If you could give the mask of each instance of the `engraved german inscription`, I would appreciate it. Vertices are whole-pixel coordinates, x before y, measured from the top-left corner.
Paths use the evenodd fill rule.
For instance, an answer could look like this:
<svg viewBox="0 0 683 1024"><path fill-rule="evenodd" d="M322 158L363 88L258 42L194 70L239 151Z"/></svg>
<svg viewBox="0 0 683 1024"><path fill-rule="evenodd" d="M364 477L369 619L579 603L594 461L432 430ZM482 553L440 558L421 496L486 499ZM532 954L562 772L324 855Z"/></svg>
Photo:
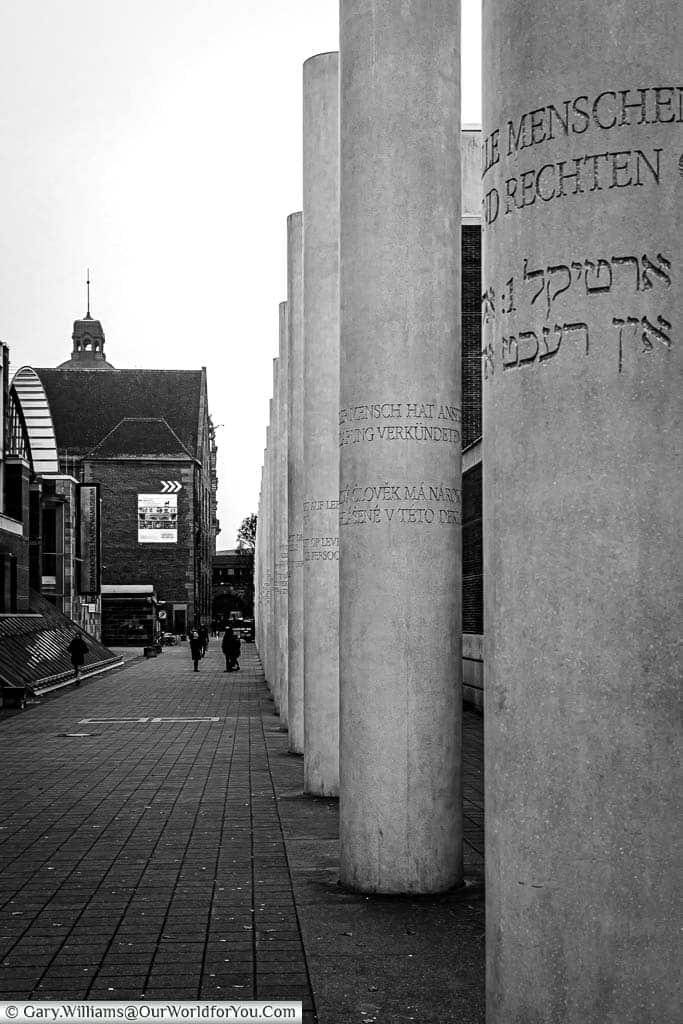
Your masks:
<svg viewBox="0 0 683 1024"><path fill-rule="evenodd" d="M461 413L459 405L434 401L391 401L342 407L339 414L339 446L366 442L427 442L460 445L461 437Z"/></svg>
<svg viewBox="0 0 683 1024"><path fill-rule="evenodd" d="M303 562L330 562L339 560L337 532L339 501L337 497L329 498L312 497L303 500L303 519L304 531L302 544L303 554Z"/></svg>
<svg viewBox="0 0 683 1024"><path fill-rule="evenodd" d="M484 225L493 225L499 218L514 215L538 203L545 204L570 196L579 196L615 189L660 186L666 162L664 147L643 145L627 149L600 145L600 136L628 126L677 125L683 123L683 86L662 85L631 89L606 89L592 96L586 94L541 106L509 119L503 128L497 126L482 143L482 177L485 182L483 204ZM599 148L576 152L566 159L539 161L534 165L518 166L536 147L548 145L563 139L594 136ZM495 167L501 174L495 182L490 181Z"/></svg>
<svg viewBox="0 0 683 1024"><path fill-rule="evenodd" d="M304 561L308 562L315 561L339 561L339 545L338 536L312 536L304 538Z"/></svg>

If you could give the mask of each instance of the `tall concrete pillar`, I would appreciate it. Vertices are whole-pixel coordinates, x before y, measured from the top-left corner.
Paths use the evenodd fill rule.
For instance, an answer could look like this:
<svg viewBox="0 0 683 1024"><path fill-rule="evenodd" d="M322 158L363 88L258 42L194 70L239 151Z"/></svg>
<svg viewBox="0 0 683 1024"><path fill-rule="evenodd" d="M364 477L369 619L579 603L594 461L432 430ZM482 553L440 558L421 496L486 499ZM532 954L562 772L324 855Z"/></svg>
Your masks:
<svg viewBox="0 0 683 1024"><path fill-rule="evenodd" d="M264 449L263 472L264 482L263 493L261 537L262 559L261 567L262 587L261 610L261 642L260 655L266 680L269 680L268 667L269 605L269 573L268 569L269 547L269 519L268 504L269 476L268 461L269 457L268 446L268 427L266 433L266 445Z"/></svg>
<svg viewBox="0 0 683 1024"><path fill-rule="evenodd" d="M267 509L267 585L268 591L267 606L266 678L277 709L277 697L274 660L274 612L273 529L273 486L274 482L273 465L274 404L272 397L269 401L269 423L267 431L267 474L268 480L266 509Z"/></svg>
<svg viewBox="0 0 683 1024"><path fill-rule="evenodd" d="M283 726L288 724L288 562L288 344L288 311L286 302L280 302L279 307L279 350L277 376L277 464L276 468L277 482L277 500L275 524L277 541L276 554L277 579L276 584L276 602L278 682L280 697L280 711Z"/></svg>
<svg viewBox="0 0 683 1024"><path fill-rule="evenodd" d="M254 557L254 635L257 650L260 651L261 639L261 589L262 585L260 572L261 554L261 524L262 502L262 475L261 478L261 485L259 491L259 496L257 506L257 515L255 536Z"/></svg>
<svg viewBox="0 0 683 1024"><path fill-rule="evenodd" d="M452 0L389 2L385 0L341 0L341 301L340 492L341 879L349 886L370 892L434 892L448 889L462 879L461 769L460 342L460 5Z"/></svg>
<svg viewBox="0 0 683 1024"><path fill-rule="evenodd" d="M274 638L273 591L272 551L272 500L273 480L272 467L273 459L272 455L273 435L273 402L271 397L268 402L269 419L266 437L268 450L267 460L268 474L268 492L266 506L267 517L266 522L268 560L267 564L268 582L268 602L266 614L267 628L266 657L266 680L276 707L276 699L273 660L272 654Z"/></svg>
<svg viewBox="0 0 683 1024"><path fill-rule="evenodd" d="M260 627L259 654L265 674L267 679L266 662L266 629L267 607L267 531L266 527L267 517L266 507L267 499L267 446L264 450L262 472L263 483L259 516L260 581Z"/></svg>
<svg viewBox="0 0 683 1024"><path fill-rule="evenodd" d="M303 237L302 212L290 214L287 220L287 294L289 345L288 382L288 527L289 577L288 616L288 709L289 748L292 753L304 754L304 675L303 671L304 649L303 552L303 477L304 473L303 452Z"/></svg>
<svg viewBox="0 0 683 1024"><path fill-rule="evenodd" d="M271 603L272 638L270 652L273 695L277 712L281 715L281 686L279 650L280 624L278 616L278 541L279 537L278 522L279 488L279 415L278 390L278 371L279 357L273 357L273 390L271 424L271 491L270 514L271 556L272 588Z"/></svg>
<svg viewBox="0 0 683 1024"><path fill-rule="evenodd" d="M261 488L258 508L257 531L257 543L256 558L258 578L258 597L257 648L262 662L264 658L264 605L265 583L264 575L265 553L264 527L265 513L265 450L261 474Z"/></svg>
<svg viewBox="0 0 683 1024"><path fill-rule="evenodd" d="M339 469L338 420L339 406L339 232L338 135L339 128L338 53L316 55L303 64L303 99L304 377L304 446L305 476L303 514L305 632L304 637L304 790L310 794L330 796L339 792L339 539L338 535Z"/></svg>
<svg viewBox="0 0 683 1024"><path fill-rule="evenodd" d="M673 0L561 5L526 0L501 0L484 6L484 444L486 821L488 1024L538 1020L548 1024L665 1024L679 1019L674 908L675 789L671 778L677 698L675 650L681 631L672 579L680 554L681 489L676 484L675 448L680 439L681 282L681 174L683 91L680 84L681 5Z"/></svg>

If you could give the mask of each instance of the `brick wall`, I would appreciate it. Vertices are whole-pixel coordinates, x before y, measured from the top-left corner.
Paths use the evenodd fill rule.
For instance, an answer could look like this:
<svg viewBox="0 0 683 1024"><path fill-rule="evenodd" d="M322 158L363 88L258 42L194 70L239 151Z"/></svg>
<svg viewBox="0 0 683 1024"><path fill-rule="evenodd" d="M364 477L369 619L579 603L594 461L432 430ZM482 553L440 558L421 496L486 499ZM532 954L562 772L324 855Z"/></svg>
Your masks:
<svg viewBox="0 0 683 1024"><path fill-rule="evenodd" d="M462 564L463 624L463 634L483 634L483 560L482 531L482 467L480 462L463 475Z"/></svg>
<svg viewBox="0 0 683 1024"><path fill-rule="evenodd" d="M467 447L481 436L482 426L481 353L481 228L477 225L463 225L461 246L462 258L462 395L463 447Z"/></svg>
<svg viewBox="0 0 683 1024"><path fill-rule="evenodd" d="M166 460L145 461L124 458L110 461L85 461L83 467L84 482L96 481L101 484L102 514L102 584L154 584L159 600L188 604L188 620L192 622L195 612L195 542L197 527L195 520L195 471L192 461ZM138 494L161 494L161 480L179 480L183 487L177 495L178 521L178 543L151 544L138 542Z"/></svg>
<svg viewBox="0 0 683 1024"><path fill-rule="evenodd" d="M28 538L16 535L0 528L0 587L0 612L4 613L29 611L29 547Z"/></svg>

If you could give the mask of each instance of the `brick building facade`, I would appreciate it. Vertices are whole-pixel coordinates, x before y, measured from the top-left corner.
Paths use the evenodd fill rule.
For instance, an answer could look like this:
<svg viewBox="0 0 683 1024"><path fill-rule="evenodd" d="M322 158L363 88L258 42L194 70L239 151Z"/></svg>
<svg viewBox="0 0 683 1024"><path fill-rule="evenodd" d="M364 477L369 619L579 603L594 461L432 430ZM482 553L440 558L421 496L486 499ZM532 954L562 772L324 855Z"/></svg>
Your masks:
<svg viewBox="0 0 683 1024"><path fill-rule="evenodd" d="M463 211L461 241L462 391L462 621L463 643L463 685L466 698L479 707L483 707L483 541L481 436L482 432L481 329L481 286L480 131L477 127L464 128L462 135L462 207Z"/></svg>
<svg viewBox="0 0 683 1024"><path fill-rule="evenodd" d="M184 633L192 624L211 622L211 572L217 530L216 507L216 437L209 417L205 367L197 371L115 369L104 357L104 335L100 323L88 317L74 324L72 358L55 369L36 369L49 400L61 468L85 483L98 483L101 502L103 639L110 644L142 642L133 608L139 604L142 587L156 618L156 628ZM126 601L130 603L131 615L126 616Z"/></svg>
<svg viewBox="0 0 683 1024"><path fill-rule="evenodd" d="M163 624L171 631L183 633L196 621L208 622L210 618L210 599L211 535L205 530L207 497L205 476L188 453L171 453L167 451L105 454L100 447L82 461L83 480L99 482L103 499L103 573L105 606L112 600L112 588L153 584L156 602L162 602L166 617ZM138 495L160 494L163 481L175 481L181 486L175 496L177 512L177 540L173 543L139 543ZM141 420L131 423L142 431L149 428L149 422Z"/></svg>
<svg viewBox="0 0 683 1024"><path fill-rule="evenodd" d="M231 613L237 612L245 618L252 619L254 612L254 553L250 548L219 550L213 560L213 623L221 629L227 624Z"/></svg>

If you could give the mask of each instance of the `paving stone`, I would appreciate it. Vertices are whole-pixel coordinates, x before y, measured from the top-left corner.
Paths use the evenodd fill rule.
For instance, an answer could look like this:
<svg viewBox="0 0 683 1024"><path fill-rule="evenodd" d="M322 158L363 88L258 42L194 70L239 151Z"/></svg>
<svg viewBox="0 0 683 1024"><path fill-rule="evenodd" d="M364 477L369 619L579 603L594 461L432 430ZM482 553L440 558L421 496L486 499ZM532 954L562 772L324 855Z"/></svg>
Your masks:
<svg viewBox="0 0 683 1024"><path fill-rule="evenodd" d="M454 961L470 964L470 995L465 984L458 988L458 1013L469 1001L475 1011L461 1020L481 1023L483 904L481 892L472 895L473 912L460 899L373 901L341 890L337 883L337 801L302 797L303 765L287 754L287 736L274 716L253 646L246 646L239 681L223 686L218 648L211 649L201 668L201 687L188 690L188 656L182 648L167 650L162 658L131 663L111 682L106 675L13 717L0 717L0 744L12 754L3 758L0 799L0 841L0 994L9 998L170 999L298 998L303 1001L306 1024L365 1019L369 958L375 979L394 978L395 966L381 967L394 943L414 959L415 967L398 971L402 996L413 984L416 996L454 973ZM483 866L483 820L481 719L465 713L466 864L480 880ZM141 718L219 717L219 723L103 723L76 747L61 735L76 730L81 718L129 718L132 705ZM383 1024L401 1020L385 984ZM311 982L323 1014L317 1022ZM441 1024L461 1021L445 1012ZM348 1016L337 1015L337 998Z"/></svg>
<svg viewBox="0 0 683 1024"><path fill-rule="evenodd" d="M119 1000L125 998L139 998L144 991L145 978L116 978L114 979L106 979L102 982L97 981L88 989L87 999L112 1000Z"/></svg>
<svg viewBox="0 0 683 1024"><path fill-rule="evenodd" d="M233 971L235 972L208 974L204 979L204 984L209 982L223 986L252 986L253 982L253 973L249 971Z"/></svg>
<svg viewBox="0 0 683 1024"><path fill-rule="evenodd" d="M226 999L235 1000L249 1000L254 998L254 991L252 986L244 984L226 985L212 983L203 985L201 991L201 998L213 998L222 1000Z"/></svg>
<svg viewBox="0 0 683 1024"><path fill-rule="evenodd" d="M111 959L106 959L100 966L100 974L115 977L118 979L125 978L146 977L149 969L147 961L143 962L121 963L112 963Z"/></svg>
<svg viewBox="0 0 683 1024"><path fill-rule="evenodd" d="M96 975L97 967L92 965L76 965L53 962L52 966L45 974L43 978L44 982L62 980L66 983L71 983L71 979L82 980L87 979L89 980Z"/></svg>
<svg viewBox="0 0 683 1024"><path fill-rule="evenodd" d="M207 961L204 965L205 974L216 973L227 970L244 971L253 971L253 958L245 959L238 956L233 959L223 959L219 961Z"/></svg>
<svg viewBox="0 0 683 1024"><path fill-rule="evenodd" d="M185 987L174 984L170 984L166 986L161 985L147 986L144 991L144 994L147 999L182 1000L193 1000L198 998L198 990L196 986Z"/></svg>
<svg viewBox="0 0 683 1024"><path fill-rule="evenodd" d="M51 999L62 1000L83 1000L86 996L86 989L71 985L67 987L54 985L38 985L34 992L29 994L41 1000ZM17 994L17 998L28 998L28 995L24 996Z"/></svg>

